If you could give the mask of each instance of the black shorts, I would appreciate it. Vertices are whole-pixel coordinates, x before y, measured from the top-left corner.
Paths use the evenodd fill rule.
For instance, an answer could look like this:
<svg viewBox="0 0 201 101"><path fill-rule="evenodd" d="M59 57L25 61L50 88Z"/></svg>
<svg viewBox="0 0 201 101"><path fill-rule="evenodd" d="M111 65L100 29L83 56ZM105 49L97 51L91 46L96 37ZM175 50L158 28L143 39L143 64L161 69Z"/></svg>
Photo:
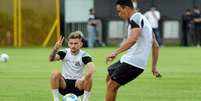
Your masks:
<svg viewBox="0 0 201 101"><path fill-rule="evenodd" d="M73 80L65 79L66 85L67 87L65 89L61 88L59 88L59 92L63 95L66 95L68 93L72 93L78 96L79 96L83 95L84 91L85 90L81 90L81 92L77 87L76 89L75 84L76 80Z"/></svg>
<svg viewBox="0 0 201 101"><path fill-rule="evenodd" d="M109 65L108 71L109 75L111 78L111 79L115 81L121 85L123 85L133 80L141 74L144 70L140 68L130 65L126 63L120 63L120 61L116 62L118 63L115 63L110 66Z"/></svg>

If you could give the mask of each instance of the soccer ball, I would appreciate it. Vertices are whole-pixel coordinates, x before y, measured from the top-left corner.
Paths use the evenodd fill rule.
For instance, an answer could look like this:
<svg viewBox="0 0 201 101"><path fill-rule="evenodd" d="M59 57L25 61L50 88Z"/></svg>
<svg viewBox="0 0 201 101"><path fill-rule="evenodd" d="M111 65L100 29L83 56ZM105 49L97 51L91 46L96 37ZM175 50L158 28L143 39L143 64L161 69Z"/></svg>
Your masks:
<svg viewBox="0 0 201 101"><path fill-rule="evenodd" d="M5 53L1 54L0 55L0 61L7 62L9 58L9 56Z"/></svg>
<svg viewBox="0 0 201 101"><path fill-rule="evenodd" d="M79 97L72 93L69 93L64 96L63 97L63 101L81 101L81 99Z"/></svg>

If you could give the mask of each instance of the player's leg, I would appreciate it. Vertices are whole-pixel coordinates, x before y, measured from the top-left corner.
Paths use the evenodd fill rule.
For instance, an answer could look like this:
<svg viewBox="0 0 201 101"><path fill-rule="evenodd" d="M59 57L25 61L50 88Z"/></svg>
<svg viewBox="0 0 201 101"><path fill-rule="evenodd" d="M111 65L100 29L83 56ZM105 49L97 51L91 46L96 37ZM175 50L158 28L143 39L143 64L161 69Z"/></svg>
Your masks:
<svg viewBox="0 0 201 101"><path fill-rule="evenodd" d="M118 89L120 87L120 83L119 85L116 81L114 81L111 79L110 78L107 84L106 98L105 101L115 101Z"/></svg>
<svg viewBox="0 0 201 101"><path fill-rule="evenodd" d="M119 84L113 80L112 81L111 76L112 76L117 73L115 72L119 67L120 63L121 65L120 61L119 61L115 63L110 66L109 65L108 72L109 72L106 78L106 86L107 84L106 92L105 101L115 101L117 92L119 87L120 87L120 84Z"/></svg>
<svg viewBox="0 0 201 101"><path fill-rule="evenodd" d="M91 78L86 81L84 81L84 91L83 100L81 101L88 101L91 93L92 83L92 78Z"/></svg>
<svg viewBox="0 0 201 101"><path fill-rule="evenodd" d="M64 79L61 74L58 70L54 70L51 75L50 81L51 85L52 93L54 101L59 101L59 90L57 89L62 88L66 88L66 84Z"/></svg>
<svg viewBox="0 0 201 101"><path fill-rule="evenodd" d="M134 66L130 65L126 63L122 63L118 62L114 64L109 67L108 70L110 78L107 84L106 98L104 99L107 101L115 101L117 92L119 87L122 85L124 85L131 81L140 75L143 71L143 69L138 68Z"/></svg>
<svg viewBox="0 0 201 101"><path fill-rule="evenodd" d="M110 79L110 75L108 74L106 78L106 85Z"/></svg>

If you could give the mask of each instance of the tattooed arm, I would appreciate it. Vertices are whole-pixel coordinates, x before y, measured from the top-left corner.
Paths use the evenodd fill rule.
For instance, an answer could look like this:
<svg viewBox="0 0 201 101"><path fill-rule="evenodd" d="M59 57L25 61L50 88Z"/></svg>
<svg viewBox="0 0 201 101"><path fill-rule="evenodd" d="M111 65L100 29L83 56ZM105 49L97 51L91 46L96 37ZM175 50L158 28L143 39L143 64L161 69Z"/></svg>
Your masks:
<svg viewBox="0 0 201 101"><path fill-rule="evenodd" d="M61 40L57 41L50 55L49 56L49 60L50 62L55 61L56 61L60 60L60 56L57 54L58 50L62 47L62 44L64 40L64 37L62 37Z"/></svg>

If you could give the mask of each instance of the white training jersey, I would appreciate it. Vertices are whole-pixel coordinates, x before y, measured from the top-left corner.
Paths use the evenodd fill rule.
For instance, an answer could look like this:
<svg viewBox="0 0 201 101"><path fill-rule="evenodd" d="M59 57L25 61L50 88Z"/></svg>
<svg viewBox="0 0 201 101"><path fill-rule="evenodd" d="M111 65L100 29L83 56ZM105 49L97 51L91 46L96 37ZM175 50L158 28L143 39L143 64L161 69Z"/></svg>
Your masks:
<svg viewBox="0 0 201 101"><path fill-rule="evenodd" d="M80 52L76 55L72 55L71 50L70 52L70 48L66 48L62 50L57 53L59 56L60 54L60 56L62 63L62 76L66 79L76 80L81 78L84 72L85 63L86 65L87 63L92 61L90 56L84 51L80 50Z"/></svg>
<svg viewBox="0 0 201 101"><path fill-rule="evenodd" d="M138 39L134 45L128 49L127 53L122 56L120 60L122 62L123 62L127 63L136 67L138 67L142 69L145 69L151 48L152 48L152 29L150 24L146 18L140 13L135 13L130 17L129 21L128 30L128 37L129 37L131 33L131 29L134 28L139 28L141 29L141 33ZM135 34L134 32L133 34Z"/></svg>

